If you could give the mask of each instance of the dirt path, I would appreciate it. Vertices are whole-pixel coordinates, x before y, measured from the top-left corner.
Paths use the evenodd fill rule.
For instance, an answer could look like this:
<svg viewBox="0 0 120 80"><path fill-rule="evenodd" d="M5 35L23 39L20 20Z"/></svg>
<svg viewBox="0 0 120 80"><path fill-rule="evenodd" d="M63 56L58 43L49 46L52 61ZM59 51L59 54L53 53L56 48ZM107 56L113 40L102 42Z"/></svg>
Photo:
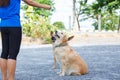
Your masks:
<svg viewBox="0 0 120 80"><path fill-rule="evenodd" d="M115 44L120 45L120 34L116 33L81 33L79 34L73 34L75 35L74 39L69 43L73 44L84 45L101 45L106 44L115 45L113 44L117 45Z"/></svg>
<svg viewBox="0 0 120 80"><path fill-rule="evenodd" d="M102 44L109 45L120 45L120 32L119 34L117 33L69 33L70 35L68 36L73 35L74 35L74 37L69 43L72 45L104 45ZM27 37L23 35L22 40L22 45L28 45L26 46L37 45L43 45L43 41L39 39L35 39L28 37ZM1 43L1 38L0 40L0 45Z"/></svg>

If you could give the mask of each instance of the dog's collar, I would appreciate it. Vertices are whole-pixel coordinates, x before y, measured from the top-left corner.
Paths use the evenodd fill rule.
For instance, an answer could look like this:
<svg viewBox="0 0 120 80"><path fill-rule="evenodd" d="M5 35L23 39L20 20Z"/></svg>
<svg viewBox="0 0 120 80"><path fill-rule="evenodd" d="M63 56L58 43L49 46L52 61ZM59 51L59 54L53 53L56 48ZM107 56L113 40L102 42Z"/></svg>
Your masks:
<svg viewBox="0 0 120 80"><path fill-rule="evenodd" d="M63 47L67 45L67 43L63 44L60 44L55 46L54 48L59 47Z"/></svg>

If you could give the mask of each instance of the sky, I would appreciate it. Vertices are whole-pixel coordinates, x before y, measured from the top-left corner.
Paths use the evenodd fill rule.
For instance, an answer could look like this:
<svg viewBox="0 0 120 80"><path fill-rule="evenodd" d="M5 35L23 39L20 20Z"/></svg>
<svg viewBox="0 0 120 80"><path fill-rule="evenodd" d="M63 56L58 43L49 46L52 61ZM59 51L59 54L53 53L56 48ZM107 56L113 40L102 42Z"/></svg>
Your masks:
<svg viewBox="0 0 120 80"><path fill-rule="evenodd" d="M67 29L71 28L69 27L72 26L72 24L70 26L70 23L69 22L73 23L72 22L72 20L70 21L69 18L72 17L70 18L73 19L73 15L72 8L73 10L72 6L73 7L72 3L73 4L72 0L63 0L65 1L61 0L54 0L55 4L56 11L55 9L55 11L51 17L51 22L53 23L57 21L62 21ZM87 21L81 23L81 28L94 28L92 27L91 26L92 20L91 19ZM90 4L94 1L96 0L88 0L88 4ZM87 25L86 27L86 23L88 23Z"/></svg>
<svg viewBox="0 0 120 80"><path fill-rule="evenodd" d="M56 9L52 16L51 21L52 23L56 21L62 21L67 27L69 23L69 17L71 16L72 18L72 1L68 0L63 0L65 1L61 0L54 0L55 2L55 7Z"/></svg>

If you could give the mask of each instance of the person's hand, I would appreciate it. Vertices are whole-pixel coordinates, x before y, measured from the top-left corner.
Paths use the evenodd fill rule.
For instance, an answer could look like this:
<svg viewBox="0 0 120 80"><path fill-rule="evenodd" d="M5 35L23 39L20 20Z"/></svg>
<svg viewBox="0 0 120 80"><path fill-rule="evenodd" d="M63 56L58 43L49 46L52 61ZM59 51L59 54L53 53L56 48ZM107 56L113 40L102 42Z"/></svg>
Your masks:
<svg viewBox="0 0 120 80"><path fill-rule="evenodd" d="M49 10L51 9L51 6L50 5L37 3L36 1L32 0L25 0L23 1L29 5L40 8L43 8Z"/></svg>
<svg viewBox="0 0 120 80"><path fill-rule="evenodd" d="M51 6L44 4L44 8L48 10L52 9L51 8Z"/></svg>

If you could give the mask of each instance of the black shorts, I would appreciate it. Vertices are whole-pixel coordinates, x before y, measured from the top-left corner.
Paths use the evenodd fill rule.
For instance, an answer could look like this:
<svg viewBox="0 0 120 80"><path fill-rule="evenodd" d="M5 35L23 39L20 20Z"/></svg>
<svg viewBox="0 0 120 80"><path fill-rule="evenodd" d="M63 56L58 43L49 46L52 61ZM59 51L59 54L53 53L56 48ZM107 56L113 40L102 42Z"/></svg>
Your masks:
<svg viewBox="0 0 120 80"><path fill-rule="evenodd" d="M2 42L2 49L1 58L6 59L12 59L16 60L18 54L20 49L21 40L22 34L22 28L16 27L14 28L1 28L1 32Z"/></svg>

